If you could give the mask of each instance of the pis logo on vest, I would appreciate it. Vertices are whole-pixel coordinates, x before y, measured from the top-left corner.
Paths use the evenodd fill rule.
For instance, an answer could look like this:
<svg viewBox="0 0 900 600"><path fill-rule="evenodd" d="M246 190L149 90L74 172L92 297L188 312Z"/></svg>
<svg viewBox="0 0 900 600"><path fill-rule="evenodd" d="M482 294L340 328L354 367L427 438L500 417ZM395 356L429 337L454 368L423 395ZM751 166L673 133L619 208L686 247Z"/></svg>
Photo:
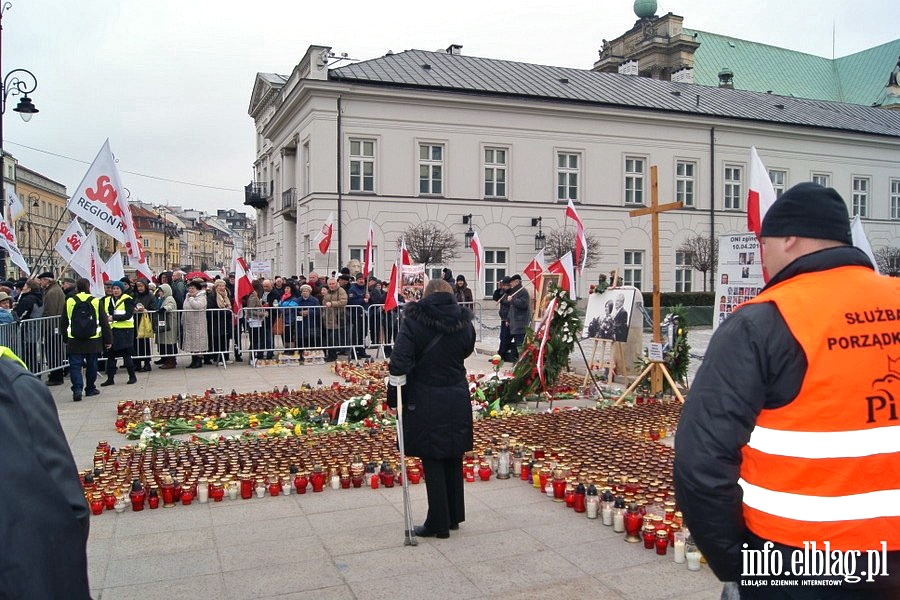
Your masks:
<svg viewBox="0 0 900 600"><path fill-rule="evenodd" d="M900 357L895 359L888 356L888 373L884 376L873 381L872 386L874 393L866 397L867 403L867 423L871 423L883 421L898 421L898 413L897 398L900 397Z"/></svg>

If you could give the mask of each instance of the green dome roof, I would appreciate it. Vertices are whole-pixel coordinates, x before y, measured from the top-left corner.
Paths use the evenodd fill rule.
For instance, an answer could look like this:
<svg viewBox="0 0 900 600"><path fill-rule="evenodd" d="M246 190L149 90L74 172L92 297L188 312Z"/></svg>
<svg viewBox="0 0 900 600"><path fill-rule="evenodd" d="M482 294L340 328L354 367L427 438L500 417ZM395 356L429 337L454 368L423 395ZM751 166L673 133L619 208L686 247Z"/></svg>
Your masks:
<svg viewBox="0 0 900 600"><path fill-rule="evenodd" d="M635 0L633 7L634 12L638 18L649 18L655 15L657 8L657 0Z"/></svg>

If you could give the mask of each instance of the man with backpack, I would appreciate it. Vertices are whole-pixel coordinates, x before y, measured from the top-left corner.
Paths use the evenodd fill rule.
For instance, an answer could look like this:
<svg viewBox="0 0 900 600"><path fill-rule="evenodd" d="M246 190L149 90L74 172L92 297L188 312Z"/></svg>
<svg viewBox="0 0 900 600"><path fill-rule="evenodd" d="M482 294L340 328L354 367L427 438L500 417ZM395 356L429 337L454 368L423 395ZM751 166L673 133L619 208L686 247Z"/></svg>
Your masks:
<svg viewBox="0 0 900 600"><path fill-rule="evenodd" d="M61 326L67 345L69 357L71 388L73 393L73 401L81 401L83 392L89 396L97 395L101 392L95 386L98 372L98 360L101 353L112 345L112 335L106 312L106 302L89 294L90 281L81 277L76 283L76 294L66 300L66 309L62 316ZM82 376L82 367L87 369L86 382Z"/></svg>

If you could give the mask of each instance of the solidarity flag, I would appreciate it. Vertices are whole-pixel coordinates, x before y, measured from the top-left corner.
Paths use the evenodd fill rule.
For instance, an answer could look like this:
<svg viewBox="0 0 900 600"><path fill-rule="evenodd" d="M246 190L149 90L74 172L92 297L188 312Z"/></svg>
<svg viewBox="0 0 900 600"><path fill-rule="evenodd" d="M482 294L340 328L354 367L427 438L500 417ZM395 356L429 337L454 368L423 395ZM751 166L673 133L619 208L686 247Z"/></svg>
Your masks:
<svg viewBox="0 0 900 600"><path fill-rule="evenodd" d="M86 235L77 219L73 219L66 228L54 247L57 253L68 263L72 261L74 255L79 249L86 239Z"/></svg>
<svg viewBox="0 0 900 600"><path fill-rule="evenodd" d="M575 225L575 245L574 264L578 266L579 270L583 270L586 264L587 256L587 243L584 225L577 213L573 202L570 198L566 210L566 217L573 220Z"/></svg>
<svg viewBox="0 0 900 600"><path fill-rule="evenodd" d="M535 289L537 289L540 276L547 268L544 256L544 251L540 250L532 260L524 267L523 271L527 277L528 277Z"/></svg>
<svg viewBox="0 0 900 600"><path fill-rule="evenodd" d="M104 283L111 280L118 281L125 277L124 263L120 252L114 252L104 266L103 270L102 279Z"/></svg>
<svg viewBox="0 0 900 600"><path fill-rule="evenodd" d="M7 189L7 202L9 218L10 222L14 221L25 213L25 207L18 195L11 189Z"/></svg>
<svg viewBox="0 0 900 600"><path fill-rule="evenodd" d="M17 245L14 229L10 227L1 214L0 217L0 248L7 250L11 261L18 266L24 272L27 277L31 274L30 269L25 258L22 254Z"/></svg>
<svg viewBox="0 0 900 600"><path fill-rule="evenodd" d="M331 212L319 232L314 239L314 241L317 245L321 254L327 254L332 239L333 229L334 213Z"/></svg>
<svg viewBox="0 0 900 600"><path fill-rule="evenodd" d="M470 247L475 255L475 268L476 280L483 281L484 277L484 270L485 250L483 245L477 232L475 232L470 243Z"/></svg>
<svg viewBox="0 0 900 600"><path fill-rule="evenodd" d="M370 274L372 272L374 260L374 226L372 221L370 219L364 255L363 272L363 276L367 278Z"/></svg>
<svg viewBox="0 0 900 600"><path fill-rule="evenodd" d="M572 253L569 252L547 267L547 271L551 273L559 273L561 276L560 288L566 290L572 299L576 299L574 272Z"/></svg>
<svg viewBox="0 0 900 600"><path fill-rule="evenodd" d="M96 232L92 230L85 239L74 255L71 262L71 267L80 275L90 281L90 293L95 296L100 297L104 296L104 280L103 276L104 268L104 262L100 257L96 241Z"/></svg>

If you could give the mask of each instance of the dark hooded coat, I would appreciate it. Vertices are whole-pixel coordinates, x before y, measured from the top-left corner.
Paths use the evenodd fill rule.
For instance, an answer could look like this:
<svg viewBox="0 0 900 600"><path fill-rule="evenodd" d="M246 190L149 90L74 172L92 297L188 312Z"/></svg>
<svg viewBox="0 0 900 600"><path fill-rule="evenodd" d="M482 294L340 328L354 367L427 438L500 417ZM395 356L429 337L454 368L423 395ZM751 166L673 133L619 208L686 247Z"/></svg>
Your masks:
<svg viewBox="0 0 900 600"><path fill-rule="evenodd" d="M471 311L458 305L451 293L434 293L420 301L407 305L391 357L390 370L391 375L407 375L407 384L403 389L405 450L410 455L441 460L459 457L473 447L473 433L471 404L464 361L474 351L475 337ZM435 345L431 343L437 336L441 336Z"/></svg>

